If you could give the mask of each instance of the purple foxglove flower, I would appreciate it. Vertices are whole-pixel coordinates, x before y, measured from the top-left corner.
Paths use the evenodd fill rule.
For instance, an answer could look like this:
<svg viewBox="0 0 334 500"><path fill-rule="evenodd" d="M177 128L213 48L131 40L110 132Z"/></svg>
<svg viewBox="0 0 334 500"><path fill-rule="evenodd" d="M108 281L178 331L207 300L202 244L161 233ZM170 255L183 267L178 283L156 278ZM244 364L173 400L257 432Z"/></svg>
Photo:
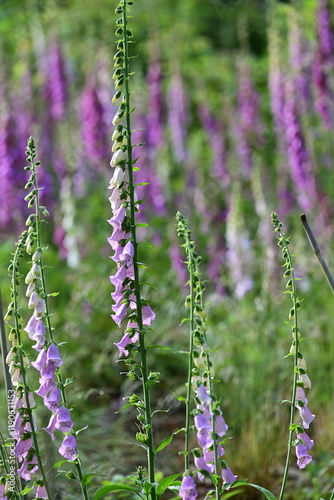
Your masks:
<svg viewBox="0 0 334 500"><path fill-rule="evenodd" d="M194 481L192 477L190 476L184 476L181 485L179 492L180 497L184 500L196 500L198 494L196 490L196 486Z"/></svg>
<svg viewBox="0 0 334 500"><path fill-rule="evenodd" d="M187 103L180 73L177 73L172 76L168 100L168 120L172 143L173 154L176 160L181 163L187 159L186 141L188 124L189 118L188 120Z"/></svg>
<svg viewBox="0 0 334 500"><path fill-rule="evenodd" d="M209 417L205 414L201 413L197 415L196 415L194 419L195 425L197 430L199 431L206 428L211 429L211 423L210 416L212 415L209 415Z"/></svg>
<svg viewBox="0 0 334 500"><path fill-rule="evenodd" d="M207 464L213 464L214 462L214 452L213 450L207 451L209 450L204 450L203 455L205 460ZM220 444L217 447L217 451L218 457L221 457L225 452L225 451Z"/></svg>
<svg viewBox="0 0 334 500"><path fill-rule="evenodd" d="M305 392L303 387L299 386L297 386L296 393L296 406L299 407L298 401L299 402L300 400L303 404L307 404L308 403L308 399L306 397Z"/></svg>
<svg viewBox="0 0 334 500"><path fill-rule="evenodd" d="M310 439L308 435L304 432L302 433L297 433L297 438L302 441L303 446L305 447L307 451L311 450L314 445L314 441Z"/></svg>
<svg viewBox="0 0 334 500"><path fill-rule="evenodd" d="M40 298L39 298L36 305L34 312L35 317L38 319L42 318L42 317L46 312L46 304L44 299Z"/></svg>
<svg viewBox="0 0 334 500"><path fill-rule="evenodd" d="M55 368L59 367L63 362L60 356L60 353L58 348L56 345L52 343L49 347L47 351L47 360L46 364L51 367L51 366Z"/></svg>
<svg viewBox="0 0 334 500"><path fill-rule="evenodd" d="M127 269L125 266L121 266L117 271L115 275L114 276L110 276L110 280L112 284L116 287L120 286L123 283L127 276Z"/></svg>
<svg viewBox="0 0 334 500"><path fill-rule="evenodd" d="M54 433L56 429L57 416L55 413L50 419L48 426L45 428L43 428L51 437L53 441L55 440L55 436Z"/></svg>
<svg viewBox="0 0 334 500"><path fill-rule="evenodd" d="M50 392L44 399L44 405L53 413L57 413L60 408L61 396L61 392L59 388L55 387Z"/></svg>
<svg viewBox="0 0 334 500"><path fill-rule="evenodd" d="M66 436L65 437L60 448L59 449L59 453L67 459L70 460L74 460L76 456L76 442L75 437L71 434Z"/></svg>
<svg viewBox="0 0 334 500"><path fill-rule="evenodd" d="M126 232L118 228L114 230L112 234L107 240L110 245L112 249L120 254L122 252L122 248L120 246L120 241L129 237L129 236ZM117 260L113 259L117 263L119 259L119 254Z"/></svg>
<svg viewBox="0 0 334 500"><path fill-rule="evenodd" d="M226 468L222 468L222 472L221 470L223 481L224 487L225 485L226 484L232 484L237 478L238 477L234 475L231 470L227 465ZM226 490L230 489L230 486L226 486L225 488Z"/></svg>
<svg viewBox="0 0 334 500"><path fill-rule="evenodd" d="M200 456L202 457L194 457L195 468L196 467L200 472L200 470L204 470L210 472L208 473L213 473L214 471L214 465L212 464L208 464L204 458L204 457ZM198 477L200 481L204 481L204 475L199 472L198 473Z"/></svg>
<svg viewBox="0 0 334 500"><path fill-rule="evenodd" d="M125 211L124 205L121 205L116 211L111 219L107 221L115 228L121 228L122 223L124 220L126 212Z"/></svg>
<svg viewBox="0 0 334 500"><path fill-rule="evenodd" d="M127 356L130 352L124 347L126 347L130 344L135 344L139 339L139 333L137 332L131 337L129 333L125 333L120 342L116 344L114 341L114 345L118 348L119 352L119 357Z"/></svg>
<svg viewBox="0 0 334 500"><path fill-rule="evenodd" d="M111 316L117 325L120 327L122 322L126 315L126 304L122 304L115 313L116 314L111 315Z"/></svg>
<svg viewBox="0 0 334 500"><path fill-rule="evenodd" d="M308 452L307 448L303 445L299 443L296 447L297 463L298 467L301 469L305 468L307 464L311 462L313 457L309 455Z"/></svg>
<svg viewBox="0 0 334 500"><path fill-rule="evenodd" d="M55 426L56 428L64 433L70 432L73 426L73 423L71 419L69 410L67 408L63 407L58 411L57 416L57 418Z"/></svg>
<svg viewBox="0 0 334 500"><path fill-rule="evenodd" d="M128 267L133 264L133 260L134 250L133 245L131 241L128 241L124 247L122 252L120 256L120 261L124 262L125 266Z"/></svg>
<svg viewBox="0 0 334 500"><path fill-rule="evenodd" d="M306 405L299 407L299 411L302 419L302 424L305 429L308 429L310 424L313 420L315 417L315 415L310 412L309 408Z"/></svg>
<svg viewBox="0 0 334 500"><path fill-rule="evenodd" d="M38 498L42 498L47 500L48 498L47 493L45 487L46 486L39 486L37 487L36 496Z"/></svg>
<svg viewBox="0 0 334 500"><path fill-rule="evenodd" d="M142 308L142 315L143 325L148 326L150 326L152 322L155 318L155 314L152 310L150 306L146 305L145 304Z"/></svg>
<svg viewBox="0 0 334 500"><path fill-rule="evenodd" d="M20 477L21 477L27 481L31 481L31 475L35 473L38 470L37 459L36 455L34 455L31 461L24 461L21 467L17 471Z"/></svg>
<svg viewBox="0 0 334 500"><path fill-rule="evenodd" d="M108 130L105 118L105 111L100 100L95 82L93 78L89 77L83 92L81 103L81 111L82 137L85 150L87 156L95 165L99 166L107 162L109 152L108 139Z"/></svg>
<svg viewBox="0 0 334 500"><path fill-rule="evenodd" d="M40 383L40 388L36 391L34 392L43 398L55 387L55 382L53 378L45 378L41 377L39 381Z"/></svg>
<svg viewBox="0 0 334 500"><path fill-rule="evenodd" d="M44 366L45 366L47 355L47 351L44 349L42 349L39 354L36 360L36 361L31 363L34 368L41 372Z"/></svg>
<svg viewBox="0 0 334 500"><path fill-rule="evenodd" d="M228 429L228 428L222 415L221 414L219 415L215 415L214 419L215 423L215 430L216 434L220 437L223 437L226 433Z"/></svg>
<svg viewBox="0 0 334 500"><path fill-rule="evenodd" d="M33 446L31 437L25 440L20 439L17 443L15 449L15 454L19 461L23 460L23 458L27 455L29 451L32 447Z"/></svg>
<svg viewBox="0 0 334 500"><path fill-rule="evenodd" d="M130 344L134 343L132 338L129 336L131 335L126 333L122 338L120 342L118 343L114 343L119 350L119 357L124 357L128 355L129 353L130 352L126 349L125 348Z"/></svg>
<svg viewBox="0 0 334 500"><path fill-rule="evenodd" d="M203 384L199 386L197 390L197 396L202 405L207 405L210 403L211 399L211 398L208 394L206 389L204 385Z"/></svg>
<svg viewBox="0 0 334 500"><path fill-rule="evenodd" d="M213 445L213 440L211 434L211 429L206 427L201 429L197 432L196 437L197 435L197 441L199 445L202 449L206 449L211 448L209 447Z"/></svg>

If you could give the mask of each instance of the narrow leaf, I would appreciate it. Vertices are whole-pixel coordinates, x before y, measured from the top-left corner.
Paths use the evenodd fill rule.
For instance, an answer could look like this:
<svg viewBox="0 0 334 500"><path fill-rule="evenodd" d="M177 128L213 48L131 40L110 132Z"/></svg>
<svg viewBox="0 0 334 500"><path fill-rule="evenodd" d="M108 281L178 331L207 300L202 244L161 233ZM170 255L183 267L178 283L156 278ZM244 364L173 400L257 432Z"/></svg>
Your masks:
<svg viewBox="0 0 334 500"><path fill-rule="evenodd" d="M269 491L261 486L250 483L249 483L242 481L236 481L231 488L232 488L240 486L250 486L262 492L267 499L270 500L277 500L275 496Z"/></svg>
<svg viewBox="0 0 334 500"><path fill-rule="evenodd" d="M162 495L165 490L171 485L174 483L175 479L177 479L181 474L179 473L165 478L161 481L156 490L157 495Z"/></svg>
<svg viewBox="0 0 334 500"><path fill-rule="evenodd" d="M113 484L111 485L105 486L101 488L96 492L94 497L93 500L98 500L102 498L103 496L112 491L116 491L125 490L130 491L140 497L142 496L137 492L135 488L126 485L118 484Z"/></svg>

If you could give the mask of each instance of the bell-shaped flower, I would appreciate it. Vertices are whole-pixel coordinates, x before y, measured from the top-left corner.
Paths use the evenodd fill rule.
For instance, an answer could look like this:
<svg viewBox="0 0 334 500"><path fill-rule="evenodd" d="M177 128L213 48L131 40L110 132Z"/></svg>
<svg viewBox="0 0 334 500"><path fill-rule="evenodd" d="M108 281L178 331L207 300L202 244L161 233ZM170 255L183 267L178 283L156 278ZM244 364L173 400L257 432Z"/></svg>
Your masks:
<svg viewBox="0 0 334 500"><path fill-rule="evenodd" d="M36 361L31 363L34 368L41 372L44 366L45 366L47 355L47 351L44 349L42 349L39 354L36 360Z"/></svg>
<svg viewBox="0 0 334 500"><path fill-rule="evenodd" d="M302 424L305 429L308 429L310 424L313 420L315 417L315 415L311 413L311 412L307 406L306 404L298 408L302 419Z"/></svg>
<svg viewBox="0 0 334 500"><path fill-rule="evenodd" d="M195 455L194 460L195 465L198 470L198 471L204 470L210 473L213 473L214 471L214 465L212 464L208 464L204 458L203 456L197 457ZM199 472L198 473L198 478L200 481L204 481L204 475Z"/></svg>
<svg viewBox="0 0 334 500"><path fill-rule="evenodd" d="M50 392L44 399L44 405L53 413L57 413L60 408L61 396L61 392L59 388L58 387L54 387Z"/></svg>
<svg viewBox="0 0 334 500"><path fill-rule="evenodd" d="M297 438L303 442L300 444L303 444L307 451L311 450L314 445L314 441L310 439L310 437L304 432L302 433L297 433Z"/></svg>
<svg viewBox="0 0 334 500"><path fill-rule="evenodd" d="M15 447L15 455L17 458L19 462L24 458L32 447L32 440L33 439L29 438L24 440L20 438Z"/></svg>
<svg viewBox="0 0 334 500"><path fill-rule="evenodd" d="M29 481L31 480L31 475L35 473L38 470L37 459L36 455L34 455L31 461L24 461L22 465L17 471L19 476L23 478L24 480Z"/></svg>
<svg viewBox="0 0 334 500"><path fill-rule="evenodd" d="M54 344L52 343L49 347L47 351L47 359L46 364L49 366L55 367L56 368L60 366L63 362L61 358L60 353L58 347Z"/></svg>
<svg viewBox="0 0 334 500"><path fill-rule="evenodd" d="M57 419L56 422L55 427L62 432L65 433L69 432L72 428L73 427L73 423L71 419L69 410L67 408L63 407L58 411L57 415Z"/></svg>
<svg viewBox="0 0 334 500"><path fill-rule="evenodd" d="M296 448L297 462L298 467L301 469L305 468L307 464L311 462L313 457L309 455L306 446L302 444L297 444Z"/></svg>
<svg viewBox="0 0 334 500"><path fill-rule="evenodd" d="M230 485L237 479L237 476L234 475L231 470L227 465L225 468L223 466L221 472L223 480L223 484L224 484L226 490L230 489Z"/></svg>
<svg viewBox="0 0 334 500"><path fill-rule="evenodd" d="M202 449L208 449L213 444L213 440L211 434L211 429L207 427L206 427L199 430L196 435L197 437L197 441L199 445Z"/></svg>
<svg viewBox="0 0 334 500"><path fill-rule="evenodd" d="M198 494L196 490L196 486L194 481L192 477L188 475L184 476L181 485L179 492L179 496L184 500L196 500Z"/></svg>
<svg viewBox="0 0 334 500"><path fill-rule="evenodd" d="M149 305L144 305L142 308L142 315L143 325L148 326L150 326L152 322L155 318L156 316L155 314Z"/></svg>
<svg viewBox="0 0 334 500"><path fill-rule="evenodd" d="M47 500L48 498L45 486L38 486L37 489L36 494L36 498L40 498L45 499Z"/></svg>
<svg viewBox="0 0 334 500"><path fill-rule="evenodd" d="M48 426L45 428L43 428L51 437L53 441L55 440L55 436L54 433L56 429L57 416L55 413L50 419Z"/></svg>
<svg viewBox="0 0 334 500"><path fill-rule="evenodd" d="M70 434L66 436L65 437L60 448L59 449L59 453L67 459L69 460L73 460L76 456L76 442L75 437L71 434Z"/></svg>
<svg viewBox="0 0 334 500"><path fill-rule="evenodd" d="M198 388L197 391L197 396L201 404L206 405L207 405L210 403L211 399L211 397L209 396L205 387L202 383Z"/></svg>
<svg viewBox="0 0 334 500"><path fill-rule="evenodd" d="M124 247L123 246L123 250L120 256L120 261L124 262L124 264L127 268L128 267L133 264L134 247L131 241L128 241Z"/></svg>

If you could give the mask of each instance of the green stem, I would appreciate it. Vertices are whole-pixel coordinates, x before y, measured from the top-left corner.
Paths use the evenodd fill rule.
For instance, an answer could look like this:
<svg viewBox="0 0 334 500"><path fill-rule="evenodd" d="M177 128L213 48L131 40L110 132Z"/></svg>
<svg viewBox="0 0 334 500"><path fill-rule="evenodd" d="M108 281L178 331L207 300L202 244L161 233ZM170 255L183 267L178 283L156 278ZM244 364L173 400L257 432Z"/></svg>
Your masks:
<svg viewBox="0 0 334 500"><path fill-rule="evenodd" d="M288 477L292 447L293 437L293 433L295 432L292 427L294 423L295 411L296 395L298 375L298 362L299 340L298 322L297 301L297 296L295 279L291 256L287 242L282 232L280 231L281 240L287 253L287 261L291 270L292 290L292 298L294 314L294 325L293 325L295 353L294 354L294 373L290 417L290 421L287 456L279 499L279 500L283 500Z"/></svg>
<svg viewBox="0 0 334 500"><path fill-rule="evenodd" d="M20 371L22 378L24 394L25 396L26 408L31 429L31 434L34 447L36 454L38 465L48 497L51 500L51 496L42 461L35 429L35 426L32 414L32 409L30 405L26 373L22 351L21 335L20 334L21 325L18 314L18 293L17 289L19 280L19 276L17 274L19 255L22 250L22 248L26 232L24 232L21 237L14 255L13 264L12 284L13 298L13 304L14 324L17 336L18 346L18 354L20 367Z"/></svg>
<svg viewBox="0 0 334 500"><path fill-rule="evenodd" d="M133 169L131 129L131 112L130 99L129 80L130 76L129 71L129 56L127 26L127 2L124 0L122 14L124 34L124 88L127 136L128 170L130 206L130 214L131 236L134 252L133 258L134 274L134 281L135 287L134 292L136 300L137 314L137 319L139 334L139 344L141 360L141 367L143 394L145 413L145 427L148 438L147 448L148 468L149 483L153 484L155 480L155 455L153 445L153 436L150 391L148 385L147 352L145 344L145 330L143 327L141 290L139 273L138 258L138 246L136 234L135 203L134 190L135 192ZM152 500L156 499L155 489L152 487L151 496Z"/></svg>
<svg viewBox="0 0 334 500"><path fill-rule="evenodd" d="M36 171L36 166L34 158L34 151L31 147L30 151L31 155L31 164L33 172L33 180L34 188L36 192L35 201L36 229L37 237L37 249L40 253L39 261L41 278L41 296L45 301L45 305L46 311L45 316L46 322L46 326L51 343L55 343L53 336L50 318L47 289L46 286L46 279L44 269L43 258L42 254L43 252L41 232L41 221L40 214L41 210L39 200L38 191L39 193ZM56 374L57 380L61 393L62 404L66 407L68 406L64 384L60 370L57 367ZM79 477L82 493L84 500L88 500L87 486L82 483L83 474L80 459L75 464Z"/></svg>
<svg viewBox="0 0 334 500"><path fill-rule="evenodd" d="M188 232L185 233L185 238L188 251L188 266L190 277L190 317L189 340L188 365L186 404L186 412L185 435L185 471L189 469L190 441L191 406L192 377L193 363L194 334L195 325L194 324L194 313L195 301L194 292L195 288L194 275L194 263L191 245Z"/></svg>

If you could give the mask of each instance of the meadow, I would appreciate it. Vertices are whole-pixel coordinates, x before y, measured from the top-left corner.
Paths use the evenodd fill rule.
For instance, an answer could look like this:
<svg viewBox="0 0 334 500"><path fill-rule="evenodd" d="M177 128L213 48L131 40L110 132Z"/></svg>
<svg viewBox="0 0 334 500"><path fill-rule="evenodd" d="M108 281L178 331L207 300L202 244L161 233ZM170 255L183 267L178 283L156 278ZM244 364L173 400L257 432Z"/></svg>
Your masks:
<svg viewBox="0 0 334 500"><path fill-rule="evenodd" d="M279 1L275 0L155 0L99 0L5 0L0 13L1 66L0 81L0 282L6 344L2 343L0 403L0 500L71 499L204 499L334 500L334 382L333 295L303 229L299 215L305 212L331 271L333 246L333 211L334 35L332 0ZM11 414L15 415L15 429L9 425Z"/></svg>

